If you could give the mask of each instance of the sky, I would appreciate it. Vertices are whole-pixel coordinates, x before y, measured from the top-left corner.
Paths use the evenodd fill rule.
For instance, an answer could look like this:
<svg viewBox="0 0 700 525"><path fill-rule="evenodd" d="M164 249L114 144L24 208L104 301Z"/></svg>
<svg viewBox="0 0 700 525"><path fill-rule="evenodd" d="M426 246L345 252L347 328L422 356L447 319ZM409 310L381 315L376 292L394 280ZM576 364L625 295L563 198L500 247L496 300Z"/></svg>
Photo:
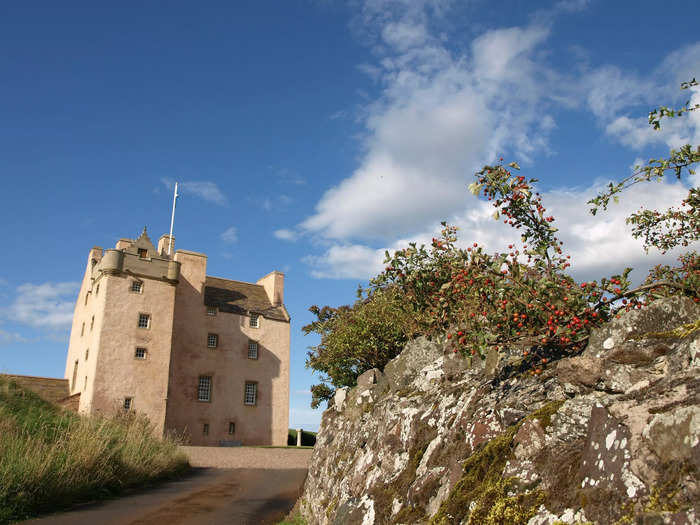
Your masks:
<svg viewBox="0 0 700 525"><path fill-rule="evenodd" d="M177 247L208 254L208 275L254 282L274 269L285 273L285 302L291 317L290 427L317 430L322 410L310 410L310 385L319 381L304 365L307 348L319 341L300 329L313 319L308 307L352 303L358 286L381 271L385 251L403 247L410 241L428 244L444 220L459 227L461 243L482 242L489 252L501 250L520 236L492 218L493 209L466 191L477 169L500 158L520 163L524 175L535 178L572 258L572 271L578 279L598 278L632 266L638 279L652 264L674 261L674 254L645 253L623 219L641 205L662 208L680 200L695 179L637 186L606 213L591 217L586 202L609 181L629 175L633 166L686 143L700 144L700 114L665 122L659 133L647 126L647 114L653 107L700 101L700 91L680 91L680 83L700 75L700 3L690 0L646 1L561 0L548 2L415 0L259 0L255 2L4 2L0 10L0 229L5 247L0 253L0 372L55 377L63 377L72 313L90 247L110 248L120 237L136 238L146 224L154 241L169 229L173 182L181 187L174 229Z"/></svg>

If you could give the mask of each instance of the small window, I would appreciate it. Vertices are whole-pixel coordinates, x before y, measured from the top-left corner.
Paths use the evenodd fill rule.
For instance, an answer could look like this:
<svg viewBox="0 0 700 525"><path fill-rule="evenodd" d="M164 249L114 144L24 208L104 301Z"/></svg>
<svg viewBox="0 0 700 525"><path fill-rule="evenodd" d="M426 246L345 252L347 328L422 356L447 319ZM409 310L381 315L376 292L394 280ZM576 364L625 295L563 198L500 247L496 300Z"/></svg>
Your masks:
<svg viewBox="0 0 700 525"><path fill-rule="evenodd" d="M96 297L99 293L99 289L100 287L99 283L96 288Z"/></svg>
<svg viewBox="0 0 700 525"><path fill-rule="evenodd" d="M255 341L249 341L248 344L248 359L258 359L258 343Z"/></svg>
<svg viewBox="0 0 700 525"><path fill-rule="evenodd" d="M85 354L85 359L87 362L89 354L89 349L86 349Z"/></svg>
<svg viewBox="0 0 700 525"><path fill-rule="evenodd" d="M253 382L245 382L244 401L245 405L255 405L256 403L257 387L257 383Z"/></svg>
<svg viewBox="0 0 700 525"><path fill-rule="evenodd" d="M211 398L211 394L212 376L199 376L198 389L198 401L210 402Z"/></svg>
<svg viewBox="0 0 700 525"><path fill-rule="evenodd" d="M250 327L257 328L259 327L259 315L257 314L252 314L251 312L250 317L250 324L249 322Z"/></svg>
<svg viewBox="0 0 700 525"><path fill-rule="evenodd" d="M143 248L139 248L138 251L138 256L143 259L147 258L148 254L148 250Z"/></svg>
<svg viewBox="0 0 700 525"><path fill-rule="evenodd" d="M204 423L203 426L203 435L209 435L209 425L208 423Z"/></svg>
<svg viewBox="0 0 700 525"><path fill-rule="evenodd" d="M91 331L93 330L95 317L94 318L94 314L91 319L90 330Z"/></svg>
<svg viewBox="0 0 700 525"><path fill-rule="evenodd" d="M208 307L207 310L207 315L210 316L216 316L217 314L217 308L213 307Z"/></svg>
<svg viewBox="0 0 700 525"><path fill-rule="evenodd" d="M125 397L124 400L123 406L124 410L131 410L133 404L132 402L132 398L130 397Z"/></svg>
<svg viewBox="0 0 700 525"><path fill-rule="evenodd" d="M235 422L229 422L228 434L231 435L235 433Z"/></svg>
<svg viewBox="0 0 700 525"><path fill-rule="evenodd" d="M142 293L143 285L144 284L140 281L132 281L131 288L131 292L138 293Z"/></svg>
<svg viewBox="0 0 700 525"><path fill-rule="evenodd" d="M71 391L73 391L76 387L77 376L78 368L78 364L79 362L76 358L74 365L73 373L71 383Z"/></svg>
<svg viewBox="0 0 700 525"><path fill-rule="evenodd" d="M84 392L87 388L87 384L88 378L89 377L85 376L84 381L84 386L83 390Z"/></svg>
<svg viewBox="0 0 700 525"><path fill-rule="evenodd" d="M137 347L135 350L135 358L138 359L146 359L147 351L147 349L143 347Z"/></svg>
<svg viewBox="0 0 700 525"><path fill-rule="evenodd" d="M208 348L216 348L218 345L218 336L217 334L213 334L209 333L207 337L207 344Z"/></svg>
<svg viewBox="0 0 700 525"><path fill-rule="evenodd" d="M83 304L87 305L89 296L89 291L87 294L86 292L85 299L85 303Z"/></svg>
<svg viewBox="0 0 700 525"><path fill-rule="evenodd" d="M84 335L85 325L84 321L82 324L81 331L81 338Z"/></svg>
<svg viewBox="0 0 700 525"><path fill-rule="evenodd" d="M142 314L139 314L138 324L138 328L143 328L148 329L150 326L150 315L141 313Z"/></svg>

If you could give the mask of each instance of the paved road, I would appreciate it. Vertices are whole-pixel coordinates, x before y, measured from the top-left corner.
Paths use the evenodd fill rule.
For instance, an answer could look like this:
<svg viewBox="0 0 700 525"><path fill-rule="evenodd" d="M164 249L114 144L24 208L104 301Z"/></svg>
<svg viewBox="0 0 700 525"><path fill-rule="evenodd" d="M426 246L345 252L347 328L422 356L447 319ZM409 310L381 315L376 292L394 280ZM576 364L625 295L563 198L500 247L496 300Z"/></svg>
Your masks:
<svg viewBox="0 0 700 525"><path fill-rule="evenodd" d="M243 525L267 525L277 523L289 512L300 494L306 474L307 468L295 468L295 464L310 455L304 451L280 449L271 455L286 458L288 454L294 454L287 463L281 462L278 468L224 468L196 467L187 477L117 499L85 505L75 510L25 522L34 525L63 525L86 524L115 525L222 525L226 524ZM237 463L248 466L250 455L240 448L228 454L218 449L214 454L228 456L227 466ZM278 449L256 449L262 451L275 451ZM202 463L201 458L192 464ZM238 462L230 458L241 458Z"/></svg>

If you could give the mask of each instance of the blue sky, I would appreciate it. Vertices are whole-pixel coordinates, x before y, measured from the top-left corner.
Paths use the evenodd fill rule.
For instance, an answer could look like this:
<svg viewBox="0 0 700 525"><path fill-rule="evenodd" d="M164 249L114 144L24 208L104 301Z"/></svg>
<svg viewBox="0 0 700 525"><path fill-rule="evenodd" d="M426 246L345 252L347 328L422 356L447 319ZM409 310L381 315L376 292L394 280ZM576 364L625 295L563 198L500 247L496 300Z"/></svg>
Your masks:
<svg viewBox="0 0 700 525"><path fill-rule="evenodd" d="M656 1L463 2L407 0L293 1L136 3L54 2L5 3L0 12L0 227L6 248L0 252L0 372L62 377L72 311L88 250L93 246L111 247L119 237L136 237L146 224L154 239L169 228L172 182L183 184L174 228L178 247L208 254L208 274L253 282L275 268L286 273L285 301L292 317L291 426L316 429L322 412L309 410L309 387L316 379L303 367L307 347L317 341L300 330L310 320L309 305L352 303L357 286L380 269L384 250L400 247L410 240L428 242L444 219L459 226L465 242L479 241L496 251L517 237L490 218L491 210L465 190L475 170L500 156L519 161L526 176L536 176L573 257L573 271L582 278L613 272L627 265L642 269L666 259L657 254L645 255L624 224L624 216L642 204L660 207L680 198L688 181L638 187L606 215L590 218L585 203L605 181L626 176L637 160L664 154L672 146L700 142L700 115L668 124L661 133L649 130L645 116L652 107L700 99L700 92L680 92L679 82L700 76L699 4L693 1Z"/></svg>

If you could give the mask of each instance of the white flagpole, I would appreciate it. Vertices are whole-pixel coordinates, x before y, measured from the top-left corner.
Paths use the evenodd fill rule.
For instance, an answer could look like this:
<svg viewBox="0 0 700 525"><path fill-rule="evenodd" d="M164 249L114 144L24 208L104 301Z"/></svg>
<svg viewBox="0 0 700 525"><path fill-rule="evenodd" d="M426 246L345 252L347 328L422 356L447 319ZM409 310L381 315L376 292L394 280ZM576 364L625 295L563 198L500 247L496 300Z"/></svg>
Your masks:
<svg viewBox="0 0 700 525"><path fill-rule="evenodd" d="M176 200L179 195L178 195L177 191L178 187L177 181L175 184L172 210L169 241L168 253L169 257L171 254L172 242L172 238L174 222L174 217L176 205Z"/></svg>

